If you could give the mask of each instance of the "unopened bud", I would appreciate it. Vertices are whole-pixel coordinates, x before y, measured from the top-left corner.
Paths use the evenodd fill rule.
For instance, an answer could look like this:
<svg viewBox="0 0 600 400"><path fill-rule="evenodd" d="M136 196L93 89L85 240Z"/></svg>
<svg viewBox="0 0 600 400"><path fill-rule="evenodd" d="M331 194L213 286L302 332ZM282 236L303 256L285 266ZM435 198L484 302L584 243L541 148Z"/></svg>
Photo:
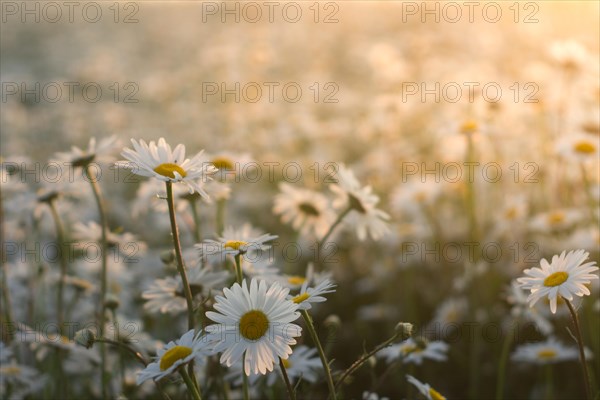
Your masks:
<svg viewBox="0 0 600 400"><path fill-rule="evenodd" d="M109 293L106 297L104 303L106 307L107 308L113 310L117 309L119 307L120 303L119 299L115 294Z"/></svg>
<svg viewBox="0 0 600 400"><path fill-rule="evenodd" d="M169 265L173 263L175 259L175 254L174 250L168 250L161 253L160 258L163 263L167 265Z"/></svg>
<svg viewBox="0 0 600 400"><path fill-rule="evenodd" d="M407 339L412 336L413 330L413 324L410 323L400 322L396 325L395 330L396 332L401 338L403 340Z"/></svg>
<svg viewBox="0 0 600 400"><path fill-rule="evenodd" d="M324 323L325 327L330 328L339 328L341 325L341 319L336 314L332 314L327 317L324 321Z"/></svg>
<svg viewBox="0 0 600 400"><path fill-rule="evenodd" d="M88 349L92 347L96 339L95 333L91 330L87 328L83 329L76 332L74 338L75 343L84 347Z"/></svg>

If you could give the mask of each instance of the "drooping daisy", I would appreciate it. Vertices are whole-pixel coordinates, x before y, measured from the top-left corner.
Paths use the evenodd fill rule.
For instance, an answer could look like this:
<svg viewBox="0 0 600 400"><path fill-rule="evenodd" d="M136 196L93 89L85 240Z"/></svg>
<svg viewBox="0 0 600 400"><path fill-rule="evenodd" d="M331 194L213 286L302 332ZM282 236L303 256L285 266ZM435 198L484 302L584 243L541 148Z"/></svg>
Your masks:
<svg viewBox="0 0 600 400"><path fill-rule="evenodd" d="M170 342L162 349L158 351L156 361L152 362L143 370L138 373L137 380L138 385L149 379L153 379L157 381L172 373L178 368L194 360L198 363L202 363L207 355L211 354L206 337L201 335L201 330L197 333L192 329L186 333L179 339Z"/></svg>
<svg viewBox="0 0 600 400"><path fill-rule="evenodd" d="M418 380L410 375L406 375L407 381L414 385L424 397L428 400L445 400L446 398L428 384L423 383Z"/></svg>
<svg viewBox="0 0 600 400"><path fill-rule="evenodd" d="M413 363L419 365L421 365L424 359L429 359L437 361L446 361L447 359L448 344L442 341L434 341L430 342L422 338L415 339L413 338L409 338L402 342L389 346L381 350L378 354L379 357L384 357L388 363L401 359L403 363Z"/></svg>
<svg viewBox="0 0 600 400"><path fill-rule="evenodd" d="M526 277L517 278L517 281L523 289L530 289L530 294L528 300L532 308L539 299L546 297L550 300L550 308L552 313L556 313L557 305L557 298L559 295L570 301L573 300L573 295L581 296L590 295L590 291L585 285L590 284L593 279L598 279L597 275L591 273L599 269L595 265L595 261L584 263L587 259L590 253L581 250L567 252L563 251L560 256L554 255L550 264L545 258L540 261L541 268L533 268L524 270Z"/></svg>
<svg viewBox="0 0 600 400"><path fill-rule="evenodd" d="M115 135L101 139L97 145L95 137L90 138L87 149L82 149L73 145L70 152L60 152L56 154L56 161L60 164L69 164L74 168L81 167L85 168L89 164L93 162L111 162L114 160L113 153L119 145L119 141Z"/></svg>
<svg viewBox="0 0 600 400"><path fill-rule="evenodd" d="M142 297L147 301L144 305L144 309L152 313L167 313L173 315L187 311L187 305L183 290L183 285L180 275L173 277L167 277L163 279L158 279L153 282L149 288L142 293ZM229 275L227 271L213 271L212 267L209 266L202 268L197 267L188 269L188 281L193 297L201 293L203 297L207 297L212 293L219 292L219 290L226 281Z"/></svg>
<svg viewBox="0 0 600 400"><path fill-rule="evenodd" d="M389 232L389 227L387 222L390 218L388 214L375 207L379 201L379 197L372 193L372 188L369 186L362 187L352 171L343 165L338 165L338 169L335 174L338 183L330 185L330 189L335 193L336 197L333 203L334 208L341 210L349 209L350 207L351 211L344 220L345 224L354 228L360 241L366 239L368 233L373 240L378 240Z"/></svg>
<svg viewBox="0 0 600 400"><path fill-rule="evenodd" d="M281 191L275 198L273 212L281 217L282 223L290 223L294 229L305 235L314 235L319 238L323 237L335 220L335 214L329 205L328 199L320 193L312 190L301 188L297 188L283 182L279 187Z"/></svg>
<svg viewBox="0 0 600 400"><path fill-rule="evenodd" d="M294 296L288 296L288 298L298 305L298 309L303 310L308 310L312 308L312 303L325 302L327 299L321 295L335 292L336 285L328 279L326 279L313 287L308 287L308 281L303 282L300 292Z"/></svg>
<svg viewBox="0 0 600 400"><path fill-rule="evenodd" d="M151 177L167 182L182 182L189 188L190 193L196 192L203 196L208 197L202 186L204 182L210 179L209 175L213 174L218 170L204 158L202 150L191 159L185 158L185 146L181 144L177 145L173 151L164 138L160 138L157 145L153 140L148 144L143 140L138 141L131 139L134 149L125 148L121 154L128 161L118 161L115 166L129 169L135 174L142 176Z"/></svg>
<svg viewBox="0 0 600 400"><path fill-rule="evenodd" d="M287 359L292 352L290 345L296 344L294 337L301 336L301 327L292 323L301 315L297 311L298 305L286 298L289 290L281 287L277 282L269 286L266 282L252 279L248 288L245 279L240 286L237 282L229 289L225 287L223 296L216 296L214 307L217 312L208 311L205 316L218 323L205 327L214 345L215 352L222 352L220 360L223 364L230 366L240 360L244 354L244 372L249 376L251 372L263 374L273 370L273 365L278 362L278 358Z"/></svg>
<svg viewBox="0 0 600 400"><path fill-rule="evenodd" d="M531 343L520 345L517 348L511 356L512 361L540 364L548 364L566 361L575 361L579 358L577 347L568 347L563 344L553 337L549 337L545 342Z"/></svg>

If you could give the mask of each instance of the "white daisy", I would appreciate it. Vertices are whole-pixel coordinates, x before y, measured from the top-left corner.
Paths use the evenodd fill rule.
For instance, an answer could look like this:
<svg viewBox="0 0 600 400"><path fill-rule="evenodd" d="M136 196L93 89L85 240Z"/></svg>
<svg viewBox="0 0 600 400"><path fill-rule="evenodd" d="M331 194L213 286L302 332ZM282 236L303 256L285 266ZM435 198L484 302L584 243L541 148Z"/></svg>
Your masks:
<svg viewBox="0 0 600 400"><path fill-rule="evenodd" d="M330 185L330 189L335 193L336 197L333 203L334 208L341 210L351 208L351 211L344 220L344 224L350 226L355 230L360 241L365 240L368 233L374 241L381 238L390 231L388 225L389 215L375 206L379 201L379 197L372 193L372 188L369 186L362 187L351 170L342 165L338 165L338 169L335 174L338 183Z"/></svg>
<svg viewBox="0 0 600 400"><path fill-rule="evenodd" d="M220 360L223 364L230 366L241 359L244 354L244 370L247 376L252 372L264 374L268 371L272 371L274 363L278 362L278 358L287 359L292 352L290 345L296 344L294 337L301 336L301 329L298 325L292 324L300 315L297 311L298 305L286 299L289 290L281 287L277 282L269 286L266 282L252 279L249 289L244 279L241 286L236 282L230 289L224 288L224 296L216 296L214 307L217 312L208 311L205 316L218 323L205 328L214 344L214 352L222 352Z"/></svg>
<svg viewBox="0 0 600 400"><path fill-rule="evenodd" d="M517 278L517 281L523 289L530 289L530 294L528 298L531 308L540 298L547 297L550 301L550 308L552 313L556 313L557 303L557 298L559 295L570 301L573 300L573 295L581 296L590 295L590 291L585 285L590 284L593 279L598 279L597 275L591 273L599 269L595 265L595 261L584 263L590 254L581 249L567 253L563 251L560 256L554 255L550 264L545 258L540 261L541 268L533 268L524 270L526 277Z"/></svg>
<svg viewBox="0 0 600 400"><path fill-rule="evenodd" d="M553 326L543 314L535 307L529 307L526 293L516 281L512 281L510 288L510 291L507 297L507 301L512 305L511 314L514 318L523 318L533 322L536 326L544 335L550 335L553 331Z"/></svg>
<svg viewBox="0 0 600 400"><path fill-rule="evenodd" d="M288 299L297 304L300 310L308 310L312 308L312 303L316 303L325 302L327 299L321 295L335 292L336 285L328 279L321 282L315 287L308 287L308 283L306 280L302 285L300 292L294 296L288 296Z"/></svg>
<svg viewBox="0 0 600 400"><path fill-rule="evenodd" d="M312 190L300 188L296 188L283 182L279 187L281 191L275 198L273 212L281 217L283 223L290 223L295 230L300 232L304 235L314 235L318 238L323 237L335 220L335 214L329 205L328 199L320 193Z"/></svg>
<svg viewBox="0 0 600 400"><path fill-rule="evenodd" d="M530 228L534 231L544 233L552 233L569 229L581 220L583 216L581 210L575 209L557 209L551 211L540 213L533 217L530 222Z"/></svg>
<svg viewBox="0 0 600 400"><path fill-rule="evenodd" d="M555 150L563 159L579 162L599 161L600 153L600 144L597 136L594 136L586 134L573 134L562 137L557 143Z"/></svg>
<svg viewBox="0 0 600 400"><path fill-rule="evenodd" d="M318 380L320 371L322 370L322 364L317 352L317 348L310 348L304 345L299 345L293 349L293 352L288 359L282 360L284 366L289 379L293 384L298 378L315 384ZM267 385L273 385L280 374L279 371L276 375L274 372L267 376Z"/></svg>
<svg viewBox="0 0 600 400"><path fill-rule="evenodd" d="M194 360L199 363L203 362L205 357L210 354L207 338L201 335L201 330L196 335L193 329L183 335L180 339L170 342L162 349L158 351L156 361L152 362L143 370L138 373L137 380L138 385L149 379L153 379L157 381L174 372L177 368Z"/></svg>
<svg viewBox="0 0 600 400"><path fill-rule="evenodd" d="M381 350L378 354L379 357L384 357L389 364L399 359L400 359L405 363L413 363L419 365L421 365L424 359L429 359L437 361L446 361L447 359L448 344L442 341L434 341L430 342L422 338L415 339L410 338L400 343L389 346Z"/></svg>
<svg viewBox="0 0 600 400"><path fill-rule="evenodd" d="M173 151L163 138L160 138L157 145L153 140L148 144L143 140L138 141L131 139L134 149L125 148L121 154L128 161L118 161L115 166L129 169L135 174L148 177L152 177L167 182L180 182L185 184L191 193L197 192L204 197L209 197L202 187L204 182L208 180L210 175L218 170L204 158L202 150L191 159L185 158L185 146L181 144L177 145Z"/></svg>
<svg viewBox="0 0 600 400"><path fill-rule="evenodd" d="M115 135L101 139L97 145L95 137L90 138L87 149L82 149L73 145L70 152L62 152L56 153L56 161L61 164L69 164L73 167L84 167L93 162L112 162L114 158L112 155L113 153L119 145L119 141Z"/></svg>
<svg viewBox="0 0 600 400"><path fill-rule="evenodd" d="M423 383L418 380L410 375L406 375L407 380L416 387L423 396L428 400L445 400L446 398L428 384Z"/></svg>
<svg viewBox="0 0 600 400"><path fill-rule="evenodd" d="M224 231L222 236L216 240L208 239L194 246L198 251L201 257L215 264L224 262L227 255L235 256L239 255L243 255L242 269L246 273L252 275L260 275L274 272L267 267L272 263L272 256L268 250L272 247L266 244L279 236L267 234L261 234L249 224L245 224L237 229L228 226Z"/></svg>
<svg viewBox="0 0 600 400"><path fill-rule="evenodd" d="M389 398L387 397L380 397L377 393L365 391L362 394L362 399L365 400L389 400Z"/></svg>
<svg viewBox="0 0 600 400"><path fill-rule="evenodd" d="M540 364L548 364L573 360L573 361L578 360L579 354L576 347L568 347L559 342L556 338L550 337L545 342L531 343L520 345L517 348L511 356L512 361Z"/></svg>
<svg viewBox="0 0 600 400"><path fill-rule="evenodd" d="M252 170L259 166L253 161L249 154L235 153L228 151L223 151L225 152L207 155L208 161L219 170L217 176L220 181L233 181L238 182L240 181L239 177L246 174L251 175L253 174Z"/></svg>

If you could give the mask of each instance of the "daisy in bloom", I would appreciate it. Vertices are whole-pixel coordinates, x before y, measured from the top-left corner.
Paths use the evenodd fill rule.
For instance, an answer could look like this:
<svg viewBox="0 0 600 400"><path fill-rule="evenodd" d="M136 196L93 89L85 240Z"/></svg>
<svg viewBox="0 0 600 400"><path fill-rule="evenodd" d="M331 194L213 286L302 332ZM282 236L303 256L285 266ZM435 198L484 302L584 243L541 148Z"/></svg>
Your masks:
<svg viewBox="0 0 600 400"><path fill-rule="evenodd" d="M71 164L74 168L79 167L84 167L93 162L112 162L114 157L113 158L112 154L120 143L115 135L101 139L97 145L95 137L90 138L87 149L82 149L73 145L70 152L60 152L56 154L56 161L62 164Z"/></svg>
<svg viewBox="0 0 600 400"><path fill-rule="evenodd" d="M510 287L510 291L507 297L507 301L512 305L511 314L514 318L521 318L521 317L534 323L541 333L548 335L553 332L553 326L543 314L535 307L529 307L527 299L527 295L517 282L513 281Z"/></svg>
<svg viewBox="0 0 600 400"><path fill-rule="evenodd" d="M303 282L300 292L295 296L288 296L288 299L299 305L297 309L304 310L308 310L312 308L312 303L326 302L326 298L321 295L335 292L336 285L328 279L321 282L315 287L308 287L308 281Z"/></svg>
<svg viewBox="0 0 600 400"><path fill-rule="evenodd" d="M421 394L428 400L445 400L446 398L428 384L424 384L412 376L410 375L406 375L407 380L418 389Z"/></svg>
<svg viewBox="0 0 600 400"><path fill-rule="evenodd" d="M342 165L339 165L335 175L338 183L330 185L330 189L335 193L336 197L333 203L334 208L341 210L351 210L344 222L355 229L358 237L361 241L366 239L368 233L373 240L381 239L385 234L389 233L389 227L387 222L390 218L388 214L375 207L379 201L379 197L372 193L372 188L369 186L362 187L351 170Z"/></svg>
<svg viewBox="0 0 600 400"><path fill-rule="evenodd" d="M287 359L292 352L290 345L296 344L294 337L301 336L301 327L292 323L300 316L297 303L285 299L289 290L276 283L269 286L266 282L252 279L248 288L246 281L242 281L242 285L235 283L230 289L225 287L223 296L217 295L215 299L214 309L218 312L208 311L205 316L218 323L205 327L216 352L222 352L220 361L228 367L237 362L244 356L244 371L246 375L261 373L273 370L273 365L278 362L278 358Z"/></svg>
<svg viewBox="0 0 600 400"><path fill-rule="evenodd" d="M578 350L574 347L567 347L551 336L544 342L523 344L519 346L511 356L512 361L540 364L548 364L566 361L574 361L578 360Z"/></svg>
<svg viewBox="0 0 600 400"><path fill-rule="evenodd" d="M585 47L580 43L574 40L566 40L564 41L557 41L552 43L549 49L549 53L553 60L557 62L561 67L568 69L579 69L589 61L589 54Z"/></svg>
<svg viewBox="0 0 600 400"><path fill-rule="evenodd" d="M136 254L145 252L147 248L146 244L138 239L135 235L127 232L119 232L107 231L107 243L109 247L128 253L135 251ZM100 225L94 221L90 221L86 223L78 222L73 225L73 236L80 241L82 245L89 245L89 242L98 242L102 240L102 229Z"/></svg>
<svg viewBox="0 0 600 400"><path fill-rule="evenodd" d="M137 380L138 385L149 379L153 379L157 381L172 373L178 368L194 360L199 363L203 362L205 357L210 354L208 343L205 337L201 336L201 331L197 335L193 329L186 333L179 339L168 343L163 349L159 350L155 361L151 363L143 370L138 373Z"/></svg>
<svg viewBox="0 0 600 400"><path fill-rule="evenodd" d="M594 261L585 263L590 253L580 250L567 252L563 251L560 256L554 255L550 264L545 258L540 261L541 268L533 268L524 270L526 277L517 278L517 281L523 289L530 289L530 294L528 300L532 308L538 300L547 297L550 301L550 308L552 313L556 313L557 305L557 299L559 295L569 301L573 300L573 295L581 296L590 295L590 291L585 285L590 284L593 279L598 279L597 275L591 273L599 269L597 268Z"/></svg>
<svg viewBox="0 0 600 400"><path fill-rule="evenodd" d="M223 263L227 255L234 256L242 255L244 259L242 265L244 272L254 275L266 274L270 272L268 265L272 262L271 257L268 251L272 246L266 244L279 236L267 234L262 234L247 223L242 226L237 229L230 227L225 228L222 236L216 240L208 239L194 246L199 252L201 258L206 258L212 263Z"/></svg>
<svg viewBox="0 0 600 400"><path fill-rule="evenodd" d="M251 169L258 166L247 153L242 154L225 151L220 153L207 155L208 161L219 171L217 175L220 181L233 180L239 183L239 176L243 173L252 174Z"/></svg>
<svg viewBox="0 0 600 400"><path fill-rule="evenodd" d="M275 214L280 215L283 223L290 223L295 230L300 232L305 235L313 234L318 238L323 237L335 220L335 214L329 206L328 199L320 193L308 189L296 188L283 182L279 187L281 191L275 198L275 202L273 210Z"/></svg>
<svg viewBox="0 0 600 400"><path fill-rule="evenodd" d="M582 219L583 215L581 210L573 209L558 209L538 214L531 219L530 224L531 229L537 232L546 233L550 233L568 229L572 227Z"/></svg>
<svg viewBox="0 0 600 400"><path fill-rule="evenodd" d="M0 395L4 398L8 398L10 392L10 399L20 399L37 392L41 390L46 382L46 377L37 370L27 366L19 364L14 360L12 351L2 342L0 342Z"/></svg>
<svg viewBox="0 0 600 400"><path fill-rule="evenodd" d="M183 290L183 284L180 275L173 277L167 277L163 279L158 279L153 282L149 288L142 293L142 297L147 301L144 305L144 309L152 313L167 313L173 315L187 311L187 305ZM214 292L219 290L229 277L228 271L213 271L211 267L197 268L188 269L188 281L193 295L201 294L205 298Z"/></svg>
<svg viewBox="0 0 600 400"><path fill-rule="evenodd" d="M565 159L580 162L597 161L600 156L600 144L597 136L582 134L572 134L564 137L556 143L556 152Z"/></svg>
<svg viewBox="0 0 600 400"><path fill-rule="evenodd" d="M173 151L164 138L160 138L157 145L153 140L148 144L143 140L138 141L131 139L134 149L125 148L121 154L128 161L118 161L115 166L129 169L135 174L142 176L151 177L167 182L180 182L186 185L191 193L197 192L204 197L208 197L202 186L204 182L209 179L209 175L213 174L218 170L204 158L202 150L191 159L185 158L185 146L181 144L177 145Z"/></svg>
<svg viewBox="0 0 600 400"><path fill-rule="evenodd" d="M414 363L418 365L421 365L424 359L431 359L437 361L446 361L447 359L448 344L442 341L435 341L429 342L422 338L416 339L410 338L398 344L392 345L385 348L378 353L378 356L385 358L388 363L393 362L400 358L405 363Z"/></svg>

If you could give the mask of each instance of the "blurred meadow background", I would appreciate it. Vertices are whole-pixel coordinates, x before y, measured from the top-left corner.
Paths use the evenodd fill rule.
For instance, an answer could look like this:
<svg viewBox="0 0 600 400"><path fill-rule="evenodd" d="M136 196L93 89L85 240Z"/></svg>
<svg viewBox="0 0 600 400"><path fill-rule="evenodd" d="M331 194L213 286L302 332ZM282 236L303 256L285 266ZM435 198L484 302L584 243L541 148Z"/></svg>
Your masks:
<svg viewBox="0 0 600 400"><path fill-rule="evenodd" d="M289 281L293 292L300 287L292 277L326 274L338 287L310 311L336 378L363 354L391 337L398 322L413 323L417 352L442 341L438 355L411 360L406 350L376 354L341 384L340 399L425 398L405 380L409 373L450 399L572 399L584 396L577 356L554 360L515 356L519 346L555 339L571 350L577 347L567 329L572 320L564 303L554 315L544 301L529 309L525 292L513 283L524 271L565 250L585 249L594 262L599 258L600 8L595 1L503 2L476 2L471 21L465 3L429 2L276 2L271 21L265 3L172 1L96 2L103 16L77 2L71 23L67 6L58 1L61 19L43 2L27 2L33 14L24 14L25 2L2 2L0 78L3 86L0 119L2 170L2 398L101 398L107 384L112 398L160 398L152 383L136 384L136 373L143 367L108 345L110 381L103 385L99 377L99 345L87 350L75 342L75 331L97 320L100 262L85 256L80 244L99 240L100 221L93 194L79 169L62 165L58 154L114 135L117 142L97 164L112 246L108 271L109 321L121 328L115 339L131 343L148 358L187 330L183 294L174 289L159 299L174 306L149 305L148 291L158 280L178 276L171 257L171 231L166 205L156 195L162 186L113 166L132 138L185 144L188 157L204 149L208 160L219 168L209 202L179 196L177 211L183 251L189 266L201 260L193 244L222 235L225 227L279 236L270 253L270 279ZM335 227L322 253L315 247L341 211L334 206L336 174L348 168L378 196L383 228L362 232L350 219ZM577 299L594 395L600 386L600 299L597 279L588 297ZM307 199L324 204L322 227L310 230L282 219L276 202L294 202L300 189L310 190ZM251 398L287 398L281 379L269 384L264 377L252 386ZM327 387L321 371L316 381L299 380L297 398L327 398ZM57 340L57 280L65 279L64 320L74 325ZM53 243L72 243L65 277L59 275L61 260ZM182 385L169 381L164 390L173 398L186 398ZM195 299L209 310L214 300L208 291ZM206 383L204 398L222 398L221 392ZM57 239L54 210L60 216L65 236ZM238 380L230 379L231 398L241 398ZM233 273L224 282L213 284L216 292L233 282ZM198 373L200 382L211 382L209 368ZM43 197L53 190L61 194L55 201ZM306 334L298 342L314 346ZM225 7L239 11L238 15L225 13ZM463 16L453 22L457 8Z"/></svg>

